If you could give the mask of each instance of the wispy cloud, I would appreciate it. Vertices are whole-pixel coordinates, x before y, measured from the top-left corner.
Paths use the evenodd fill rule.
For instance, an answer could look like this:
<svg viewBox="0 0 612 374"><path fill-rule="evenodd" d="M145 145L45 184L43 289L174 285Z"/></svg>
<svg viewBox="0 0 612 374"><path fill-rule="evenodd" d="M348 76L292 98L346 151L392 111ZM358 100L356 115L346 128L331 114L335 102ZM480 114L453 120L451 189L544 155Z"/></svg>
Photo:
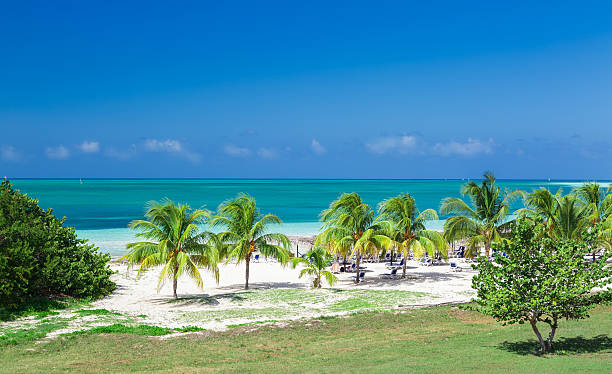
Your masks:
<svg viewBox="0 0 612 374"><path fill-rule="evenodd" d="M478 139L468 138L466 142L463 143L452 140L446 143L436 143L433 148L434 153L444 156L454 155L469 156L479 154L489 154L493 152L494 142L492 138L490 138L486 141L482 141Z"/></svg>
<svg viewBox="0 0 612 374"><path fill-rule="evenodd" d="M0 157L3 161L12 162L16 162L21 160L21 153L13 146L8 145L4 145L0 147Z"/></svg>
<svg viewBox="0 0 612 374"><path fill-rule="evenodd" d="M83 141L78 147L82 152L87 153L95 153L99 152L100 148L100 146L99 142L95 141Z"/></svg>
<svg viewBox="0 0 612 374"><path fill-rule="evenodd" d="M257 151L258 156L264 159L274 159L278 157L278 152L275 150L270 148L266 148L262 147L263 148L259 148L258 153Z"/></svg>
<svg viewBox="0 0 612 374"><path fill-rule="evenodd" d="M62 145L60 145L56 147L47 147L45 150L46 156L51 159L63 160L68 158L70 156L70 152L67 148Z"/></svg>
<svg viewBox="0 0 612 374"><path fill-rule="evenodd" d="M169 139L162 141L155 139L146 139L144 143L144 147L146 151L153 152L166 152L175 153L182 152L183 148L181 144L178 140Z"/></svg>
<svg viewBox="0 0 612 374"><path fill-rule="evenodd" d="M412 151L414 151L417 144L417 138L414 136L403 135L401 136L393 136L383 137L377 138L370 142L366 144L367 150L373 153L378 154L382 154L386 153L397 152L401 154L406 154Z"/></svg>
<svg viewBox="0 0 612 374"><path fill-rule="evenodd" d="M312 139L311 146L312 151L317 155L322 155L326 153L327 153L327 149L321 145L317 139Z"/></svg>
<svg viewBox="0 0 612 374"><path fill-rule="evenodd" d="M236 157L245 157L250 155L251 154L251 150L249 148L241 147L231 144L227 145L223 147L223 152L231 156Z"/></svg>
<svg viewBox="0 0 612 374"><path fill-rule="evenodd" d="M201 157L200 154L190 151L183 146L180 141L173 139L162 140L154 139L146 139L144 143L144 150L148 152L162 152L174 154L185 158L195 163L199 162Z"/></svg>

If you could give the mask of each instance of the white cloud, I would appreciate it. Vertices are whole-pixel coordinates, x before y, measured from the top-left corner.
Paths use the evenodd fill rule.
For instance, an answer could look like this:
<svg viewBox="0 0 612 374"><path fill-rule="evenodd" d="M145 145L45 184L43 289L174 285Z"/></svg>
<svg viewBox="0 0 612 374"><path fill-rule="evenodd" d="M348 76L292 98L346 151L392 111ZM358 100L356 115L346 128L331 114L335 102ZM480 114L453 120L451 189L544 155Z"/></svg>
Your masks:
<svg viewBox="0 0 612 374"><path fill-rule="evenodd" d="M83 141L78 147L82 152L87 153L95 153L99 152L100 148L100 146L99 142L95 141Z"/></svg>
<svg viewBox="0 0 612 374"><path fill-rule="evenodd" d="M145 150L152 152L181 152L183 148L181 144L178 140L169 139L162 141L155 139L147 139L144 144Z"/></svg>
<svg viewBox="0 0 612 374"><path fill-rule="evenodd" d="M326 148L321 145L316 139L312 139L311 146L312 151L316 154L318 155L322 155L326 153L328 153L327 152Z"/></svg>
<svg viewBox="0 0 612 374"><path fill-rule="evenodd" d="M232 144L227 144L223 149L224 153L234 157L245 157L250 155L251 154L251 150L247 148L236 146Z"/></svg>
<svg viewBox="0 0 612 374"><path fill-rule="evenodd" d="M0 157L3 161L12 162L16 162L21 160L21 155L19 151L17 151L15 147L8 145L10 146L1 146L0 149Z"/></svg>
<svg viewBox="0 0 612 374"><path fill-rule="evenodd" d="M194 163L199 162L201 157L200 154L192 152L186 149L183 146L180 141L172 139L168 139L163 141L156 139L146 139L144 143L144 147L145 151L150 152L162 152L174 154L178 156L183 157Z"/></svg>
<svg viewBox="0 0 612 374"><path fill-rule="evenodd" d="M453 140L446 143L436 143L433 148L434 152L440 155L447 156L452 155L469 156L477 154L489 154L493 152L494 140L491 138L484 142L478 139L468 138L466 143L457 142Z"/></svg>
<svg viewBox="0 0 612 374"><path fill-rule="evenodd" d="M274 149L267 148L263 148L263 147L259 149L257 153L259 157L266 159L273 159L277 158L278 154Z"/></svg>
<svg viewBox="0 0 612 374"><path fill-rule="evenodd" d="M70 153L68 149L62 145L60 145L56 147L47 147L45 151L47 157L51 159L59 159L57 160L67 159L70 155Z"/></svg>
<svg viewBox="0 0 612 374"><path fill-rule="evenodd" d="M370 142L366 143L366 147L370 152L378 154L383 154L389 152L398 152L401 154L405 154L410 152L414 150L417 143L417 138L414 136L403 135L401 136L393 136L377 138Z"/></svg>

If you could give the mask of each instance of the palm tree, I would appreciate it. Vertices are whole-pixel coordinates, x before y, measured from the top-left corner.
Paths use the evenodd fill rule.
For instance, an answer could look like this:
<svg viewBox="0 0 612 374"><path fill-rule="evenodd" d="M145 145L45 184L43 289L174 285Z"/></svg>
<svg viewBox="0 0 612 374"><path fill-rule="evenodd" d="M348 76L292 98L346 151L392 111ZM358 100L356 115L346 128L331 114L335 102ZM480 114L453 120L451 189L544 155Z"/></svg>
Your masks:
<svg viewBox="0 0 612 374"><path fill-rule="evenodd" d="M496 185L496 179L492 173L488 172L484 174L484 178L480 185L471 181L462 186L461 193L470 197L472 204L472 208L461 199L448 197L442 200L440 208L440 214L445 215L453 213L458 215L447 219L444 226L444 237L448 241L467 239L467 254L472 256L476 254L478 248L484 247L486 256L488 257L492 243L500 241L502 229L508 224L507 219L510 207L510 201L518 195L522 195L523 191L501 192L500 187Z"/></svg>
<svg viewBox="0 0 612 374"><path fill-rule="evenodd" d="M325 268L331 259L331 257L323 247L315 247L308 252L307 252L304 258L293 258L291 261L294 269L299 264L303 264L305 267L300 271L299 278L305 275L309 275L314 277L313 284L313 288L321 288L321 280L324 276L331 287L337 280L337 277L325 269Z"/></svg>
<svg viewBox="0 0 612 374"><path fill-rule="evenodd" d="M547 231L551 232L555 229L555 225L557 221L556 216L560 200L562 197L562 190L560 189L553 195L548 189L541 187L528 194L523 195L525 208L520 209L515 212L519 215L540 221L545 227Z"/></svg>
<svg viewBox="0 0 612 374"><path fill-rule="evenodd" d="M288 250L291 244L288 238L284 234L268 232L269 226L282 223L281 219L271 213L262 216L256 205L256 200L247 194L239 194L236 198L225 201L218 207L218 215L211 222L212 227L222 227L227 230L219 234L219 238L225 245L228 260L235 259L239 261L245 261L246 268L245 279L245 289L249 289L249 265L253 252L260 251L263 256L277 258L283 265L289 260L290 254Z"/></svg>
<svg viewBox="0 0 612 374"><path fill-rule="evenodd" d="M593 226L597 223L605 221L608 217L612 215L612 195L605 192L598 183L586 183L574 189L574 193L586 204L588 212L589 218Z"/></svg>
<svg viewBox="0 0 612 374"><path fill-rule="evenodd" d="M606 205L611 199L598 192L599 187L589 183L575 189L573 193L563 196L561 190L554 194L544 188L537 189L525 197L525 208L518 211L519 215L529 218L545 225L547 235L552 238L559 239L578 239L588 230L599 224L601 225L597 240L593 249L593 259L595 260L596 253L600 247L612 248L612 216L608 212L611 208Z"/></svg>
<svg viewBox="0 0 612 374"><path fill-rule="evenodd" d="M440 233L425 229L425 222L428 220L437 220L438 216L433 209L427 209L420 213L413 198L408 193L404 193L386 200L380 203L378 208L380 217L392 223L392 231L389 235L395 246L401 249L405 259L411 250L415 256L422 256L426 253L433 257L435 252L439 252L446 258L448 255L448 245ZM406 262L404 259L402 279L406 277Z"/></svg>
<svg viewBox="0 0 612 374"><path fill-rule="evenodd" d="M317 237L315 244L328 245L332 253L341 252L347 250L351 250L351 256L356 256L356 272L355 283L359 283L359 269L361 256L366 253L377 253L381 248L390 246L391 240L383 233L388 230L388 223L375 221L375 214L369 205L365 204L358 193L344 193L336 200L331 203L329 208L321 213L320 218L323 223L322 231Z"/></svg>
<svg viewBox="0 0 612 374"><path fill-rule="evenodd" d="M563 195L560 188L554 195L546 188L539 188L524 196L524 204L526 208L520 209L516 212L521 216L529 218L544 225L549 236L560 239L574 239L580 236L584 230L589 224L588 216L589 212L588 206L581 201L575 194Z"/></svg>
<svg viewBox="0 0 612 374"><path fill-rule="evenodd" d="M188 205L175 203L166 198L162 202L152 201L147 204L147 209L145 216L149 220L133 220L128 227L139 232L135 235L146 240L128 244L129 253L120 258L132 264L139 264L138 276L143 271L151 267L163 265L157 287L158 293L163 285L165 279L173 280L173 296L177 299L177 282L180 275L187 274L195 280L197 286L203 288L203 282L197 266L204 267L213 272L217 281L219 274L217 265L218 257L216 247L204 242L207 234L198 234L198 224L203 224L210 216L210 212L205 209L197 209L192 211Z"/></svg>

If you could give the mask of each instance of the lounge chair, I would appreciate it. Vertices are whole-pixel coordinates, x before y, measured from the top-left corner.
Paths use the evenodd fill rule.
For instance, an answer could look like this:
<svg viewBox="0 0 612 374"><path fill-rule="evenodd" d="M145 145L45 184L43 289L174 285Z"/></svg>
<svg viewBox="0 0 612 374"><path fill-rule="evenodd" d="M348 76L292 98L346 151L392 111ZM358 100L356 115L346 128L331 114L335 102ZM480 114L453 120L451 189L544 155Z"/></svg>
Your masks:
<svg viewBox="0 0 612 374"><path fill-rule="evenodd" d="M363 281L365 276L365 272L360 272L359 277L361 281ZM356 279L356 276L352 276L353 279Z"/></svg>
<svg viewBox="0 0 612 374"><path fill-rule="evenodd" d="M424 266L431 266L432 264L432 263L431 259L427 258L423 258L419 261L419 265Z"/></svg>
<svg viewBox="0 0 612 374"><path fill-rule="evenodd" d="M395 278L397 275L398 268L394 268L390 273L386 273L380 274L380 278L384 279L388 279Z"/></svg>
<svg viewBox="0 0 612 374"><path fill-rule="evenodd" d="M404 263L404 259L402 259L399 264L394 265L388 264L386 264L386 268L390 270L393 269L395 269L399 267L402 267Z"/></svg>
<svg viewBox="0 0 612 374"><path fill-rule="evenodd" d="M258 254L257 253L254 257L254 262L259 262L260 255Z"/></svg>
<svg viewBox="0 0 612 374"><path fill-rule="evenodd" d="M451 261L450 266L451 271L456 272L461 272L462 270L463 269L456 264L457 263L452 262Z"/></svg>

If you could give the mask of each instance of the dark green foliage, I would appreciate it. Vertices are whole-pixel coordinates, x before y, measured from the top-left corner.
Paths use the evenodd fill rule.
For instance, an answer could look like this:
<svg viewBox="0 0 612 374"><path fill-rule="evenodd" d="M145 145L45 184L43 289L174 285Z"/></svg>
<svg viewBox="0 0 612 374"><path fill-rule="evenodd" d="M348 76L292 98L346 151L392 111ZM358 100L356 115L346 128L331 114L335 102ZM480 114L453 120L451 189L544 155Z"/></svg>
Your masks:
<svg viewBox="0 0 612 374"><path fill-rule="evenodd" d="M109 334L113 333L126 334L140 335L147 336L161 336L166 335L172 332L172 329L155 326L145 325L132 326L128 326L121 324L112 324L114 325L102 326L97 327L87 330L78 331L71 334L74 335L82 335L106 333Z"/></svg>
<svg viewBox="0 0 612 374"><path fill-rule="evenodd" d="M74 228L63 226L64 220L57 219L53 214L51 209L45 211L38 206L38 201L23 194L13 188L6 178L0 186L0 309L5 309L0 314L5 314L6 310L17 309L33 297L69 296L74 297L98 297L109 294L116 286L109 278L112 273L107 264L110 256L98 253L97 248L76 237Z"/></svg>
<svg viewBox="0 0 612 374"><path fill-rule="evenodd" d="M588 317L588 311L595 305L610 299L611 291L605 287L612 283L612 268L606 266L606 260L611 256L608 252L595 262L584 259L591 251L598 234L597 228L583 234L580 239L553 239L544 234L545 227L522 219L512 226L512 237L510 241L496 244L497 253L493 254L494 262L481 257L478 264L473 267L480 272L473 279L473 286L478 292L478 302L481 311L507 324L528 322L538 338L543 352L551 351L554 335L561 319L582 319ZM548 337L542 337L537 326L538 322L547 323L551 329ZM606 290L594 293L594 289Z"/></svg>
<svg viewBox="0 0 612 374"><path fill-rule="evenodd" d="M205 329L200 327L194 326L183 326L185 327L178 328L175 330L182 332L191 332L204 331Z"/></svg>

